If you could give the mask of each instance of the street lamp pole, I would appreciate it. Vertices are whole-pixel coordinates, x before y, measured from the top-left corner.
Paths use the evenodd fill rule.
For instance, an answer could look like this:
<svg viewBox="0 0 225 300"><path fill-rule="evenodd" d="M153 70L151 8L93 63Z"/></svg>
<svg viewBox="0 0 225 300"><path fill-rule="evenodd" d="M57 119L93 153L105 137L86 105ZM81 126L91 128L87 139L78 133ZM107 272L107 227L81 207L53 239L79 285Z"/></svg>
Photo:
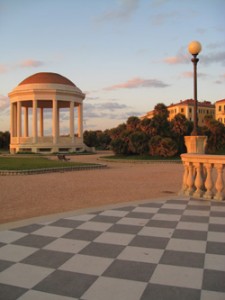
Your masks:
<svg viewBox="0 0 225 300"><path fill-rule="evenodd" d="M193 57L191 61L193 62L194 72L193 76L194 82L194 126L193 130L191 134L193 136L198 136L198 113L197 109L198 109L197 90L197 64L199 60L197 57L197 56L200 52L202 48L200 43L196 41L194 41L190 43L188 47L189 52L193 55Z"/></svg>

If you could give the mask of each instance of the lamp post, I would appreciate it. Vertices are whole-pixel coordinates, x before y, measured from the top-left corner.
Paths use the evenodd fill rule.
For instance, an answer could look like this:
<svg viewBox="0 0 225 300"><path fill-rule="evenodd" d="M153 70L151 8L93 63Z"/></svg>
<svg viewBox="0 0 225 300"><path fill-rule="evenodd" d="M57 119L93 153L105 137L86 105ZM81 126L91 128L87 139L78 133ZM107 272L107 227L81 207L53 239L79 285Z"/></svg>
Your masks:
<svg viewBox="0 0 225 300"><path fill-rule="evenodd" d="M198 120L197 105L198 107L197 100L197 64L199 60L197 57L197 56L201 51L202 48L200 43L197 41L193 41L188 45L188 49L191 55L192 53L193 57L191 61L193 62L194 70L194 109L194 126L193 130L191 134L193 136L198 136Z"/></svg>

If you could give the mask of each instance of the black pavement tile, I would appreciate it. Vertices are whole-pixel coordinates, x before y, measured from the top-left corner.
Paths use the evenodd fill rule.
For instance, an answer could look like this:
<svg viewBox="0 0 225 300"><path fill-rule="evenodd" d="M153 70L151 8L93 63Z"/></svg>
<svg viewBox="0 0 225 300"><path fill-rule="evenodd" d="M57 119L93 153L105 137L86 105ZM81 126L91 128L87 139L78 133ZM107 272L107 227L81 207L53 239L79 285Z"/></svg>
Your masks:
<svg viewBox="0 0 225 300"><path fill-rule="evenodd" d="M159 209L157 213L162 214L175 214L180 215L182 214L184 209L174 209L166 208L163 208Z"/></svg>
<svg viewBox="0 0 225 300"><path fill-rule="evenodd" d="M208 231L219 232L225 232L225 225L223 224L209 224L208 229Z"/></svg>
<svg viewBox="0 0 225 300"><path fill-rule="evenodd" d="M108 232L125 233L132 234L136 234L143 228L142 226L130 225L118 224L116 224L112 226L108 231Z"/></svg>
<svg viewBox="0 0 225 300"><path fill-rule="evenodd" d="M94 256L111 258L115 258L124 250L125 246L119 245L107 244L101 243L97 243L93 242L85 247L84 249L79 252L79 254L89 255Z"/></svg>
<svg viewBox="0 0 225 300"><path fill-rule="evenodd" d="M168 228L176 228L176 227L178 223L178 221L174 221L160 220L151 220L144 226L153 227Z"/></svg>
<svg viewBox="0 0 225 300"><path fill-rule="evenodd" d="M92 241L96 239L102 232L91 230L75 229L71 231L70 232L65 234L62 238L71 239L79 240Z"/></svg>
<svg viewBox="0 0 225 300"><path fill-rule="evenodd" d="M208 223L209 221L209 217L205 216L196 216L182 215L180 221L183 222L188 222L203 223Z"/></svg>
<svg viewBox="0 0 225 300"><path fill-rule="evenodd" d="M199 300L200 298L200 290L188 288L179 287L171 286L167 286L155 284L149 284L146 288L140 300L151 300L149 299L156 300Z"/></svg>
<svg viewBox="0 0 225 300"><path fill-rule="evenodd" d="M173 234L172 237L175 238L185 239L196 240L202 240L206 241L207 239L207 232L194 230L187 230L179 229L175 229Z"/></svg>
<svg viewBox="0 0 225 300"><path fill-rule="evenodd" d="M62 227L71 228L75 228L79 226L84 222L82 221L75 220L65 219L60 219L50 224L52 226Z"/></svg>
<svg viewBox="0 0 225 300"><path fill-rule="evenodd" d="M8 268L15 263L13 262L2 260L0 260L0 272L1 272Z"/></svg>
<svg viewBox="0 0 225 300"><path fill-rule="evenodd" d="M25 293L28 290L23 288L14 286L2 284L0 282L0 300L15 300L17 299Z"/></svg>
<svg viewBox="0 0 225 300"><path fill-rule="evenodd" d="M125 216L128 218L134 218L147 219L151 219L154 215L153 213L137 212L131 212Z"/></svg>
<svg viewBox="0 0 225 300"><path fill-rule="evenodd" d="M39 248L41 248L45 246L55 240L55 238L54 237L42 236L33 234L29 234L31 235L28 235L19 239L12 243L13 244L25 246Z"/></svg>
<svg viewBox="0 0 225 300"><path fill-rule="evenodd" d="M31 233L43 227L44 227L44 225L36 224L33 224L25 226L12 229L10 230L13 231L17 231L25 233Z"/></svg>
<svg viewBox="0 0 225 300"><path fill-rule="evenodd" d="M203 282L202 289L207 290L220 292L225 293L225 271L209 270L205 269L203 275Z"/></svg>
<svg viewBox="0 0 225 300"><path fill-rule="evenodd" d="M73 272L63 271L57 270L51 274L33 288L35 290L42 291L48 293L70 297L80 298L83 294L94 282L98 277L96 276L77 273Z"/></svg>
<svg viewBox="0 0 225 300"><path fill-rule="evenodd" d="M169 239L169 238L154 237L150 236L135 236L134 238L129 245L130 246L142 247L149 248L165 249L166 245L167 246Z"/></svg>
<svg viewBox="0 0 225 300"><path fill-rule="evenodd" d="M156 264L140 262L129 261L121 260L115 260L103 274L102 276L118 278L123 279L125 279L137 281L148 282L150 279L156 267Z"/></svg>
<svg viewBox="0 0 225 300"><path fill-rule="evenodd" d="M62 252L46 250L39 250L23 260L22 263L51 268L57 268L59 267L74 255L74 254Z"/></svg>
<svg viewBox="0 0 225 300"><path fill-rule="evenodd" d="M216 242L212 242L208 241L206 247L206 253L213 254L225 255L225 243Z"/></svg>
<svg viewBox="0 0 225 300"><path fill-rule="evenodd" d="M181 266L191 267L202 268L204 267L204 263L205 255L206 254L189 252L179 251L165 250L165 251L162 256L159 263L162 264L172 265Z"/></svg>
<svg viewBox="0 0 225 300"><path fill-rule="evenodd" d="M120 217L112 216L98 215L91 219L92 222L100 222L109 223L113 223L113 224L117 222L122 218Z"/></svg>

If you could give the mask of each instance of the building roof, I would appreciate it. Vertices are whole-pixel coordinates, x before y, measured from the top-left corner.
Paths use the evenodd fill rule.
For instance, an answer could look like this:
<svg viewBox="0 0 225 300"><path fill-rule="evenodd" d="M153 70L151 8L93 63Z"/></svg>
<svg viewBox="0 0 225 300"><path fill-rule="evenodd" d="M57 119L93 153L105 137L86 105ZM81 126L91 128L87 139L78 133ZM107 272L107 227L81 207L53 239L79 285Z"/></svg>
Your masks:
<svg viewBox="0 0 225 300"><path fill-rule="evenodd" d="M193 105L194 107L194 100L192 99L187 99L185 100L180 100L180 102L178 103L169 105L168 108L181 105L191 105L191 106ZM198 106L212 108L213 108L215 107L216 106L209 101L204 101L202 102L198 101Z"/></svg>
<svg viewBox="0 0 225 300"><path fill-rule="evenodd" d="M225 102L225 99L220 100L216 101L216 105L217 104L221 102Z"/></svg>
<svg viewBox="0 0 225 300"><path fill-rule="evenodd" d="M41 72L32 75L28 77L21 82L20 82L18 86L24 85L27 84L34 84L38 83L38 84L42 83L53 84L60 84L72 86L76 87L76 85L71 81L65 77L61 75L56 73L46 72Z"/></svg>

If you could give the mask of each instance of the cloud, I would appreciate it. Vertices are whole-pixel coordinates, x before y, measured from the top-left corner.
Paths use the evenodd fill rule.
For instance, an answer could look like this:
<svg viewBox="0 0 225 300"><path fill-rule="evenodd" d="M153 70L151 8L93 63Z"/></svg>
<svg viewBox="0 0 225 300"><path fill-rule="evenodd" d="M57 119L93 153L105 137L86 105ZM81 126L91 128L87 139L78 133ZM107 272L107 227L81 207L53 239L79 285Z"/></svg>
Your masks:
<svg viewBox="0 0 225 300"><path fill-rule="evenodd" d="M0 109L1 111L9 107L9 104L10 102L8 97L0 94Z"/></svg>
<svg viewBox="0 0 225 300"><path fill-rule="evenodd" d="M114 111L120 109L118 110L123 109L129 108L128 107L128 106L124 104L122 104L111 102L105 102L107 103L98 104L97 106L99 109L106 110Z"/></svg>
<svg viewBox="0 0 225 300"><path fill-rule="evenodd" d="M223 66L225 63L225 52L218 52L216 53L211 53L207 55L204 55L200 54L199 56L199 60L200 60L202 64L208 65L214 63L222 63ZM168 64L185 64L190 63L191 57L192 57L191 54L184 54L180 52L175 56L167 57L163 59L164 62Z"/></svg>
<svg viewBox="0 0 225 300"><path fill-rule="evenodd" d="M189 62L188 55L189 54L182 54L180 53L175 56L167 57L163 60L163 61L168 64L180 64Z"/></svg>
<svg viewBox="0 0 225 300"><path fill-rule="evenodd" d="M111 20L125 20L130 18L134 13L137 10L140 0L120 0L120 4L118 8L110 10L106 12L100 16L95 20L98 22L103 22Z"/></svg>
<svg viewBox="0 0 225 300"><path fill-rule="evenodd" d="M193 78L193 72L191 71L185 71L187 72L183 72L181 75L181 77L186 78ZM198 73L198 77L205 77L208 75L200 72L199 72Z"/></svg>
<svg viewBox="0 0 225 300"><path fill-rule="evenodd" d="M180 16L179 12L175 11L171 11L173 12L165 13L160 13L154 16L153 16L152 20L152 24L158 26L163 24L170 20L174 20L174 18L176 18Z"/></svg>
<svg viewBox="0 0 225 300"><path fill-rule="evenodd" d="M20 63L19 62L19 67L24 68L37 67L39 67L45 64L43 62L38 60L28 59L29 60L25 60Z"/></svg>
<svg viewBox="0 0 225 300"><path fill-rule="evenodd" d="M118 84L105 88L104 90L108 90L108 91L120 89L124 89L141 88L146 88L152 87L159 88L163 88L168 86L169 85L157 79L147 79L137 78L139 77L128 80L127 82L126 82Z"/></svg>

